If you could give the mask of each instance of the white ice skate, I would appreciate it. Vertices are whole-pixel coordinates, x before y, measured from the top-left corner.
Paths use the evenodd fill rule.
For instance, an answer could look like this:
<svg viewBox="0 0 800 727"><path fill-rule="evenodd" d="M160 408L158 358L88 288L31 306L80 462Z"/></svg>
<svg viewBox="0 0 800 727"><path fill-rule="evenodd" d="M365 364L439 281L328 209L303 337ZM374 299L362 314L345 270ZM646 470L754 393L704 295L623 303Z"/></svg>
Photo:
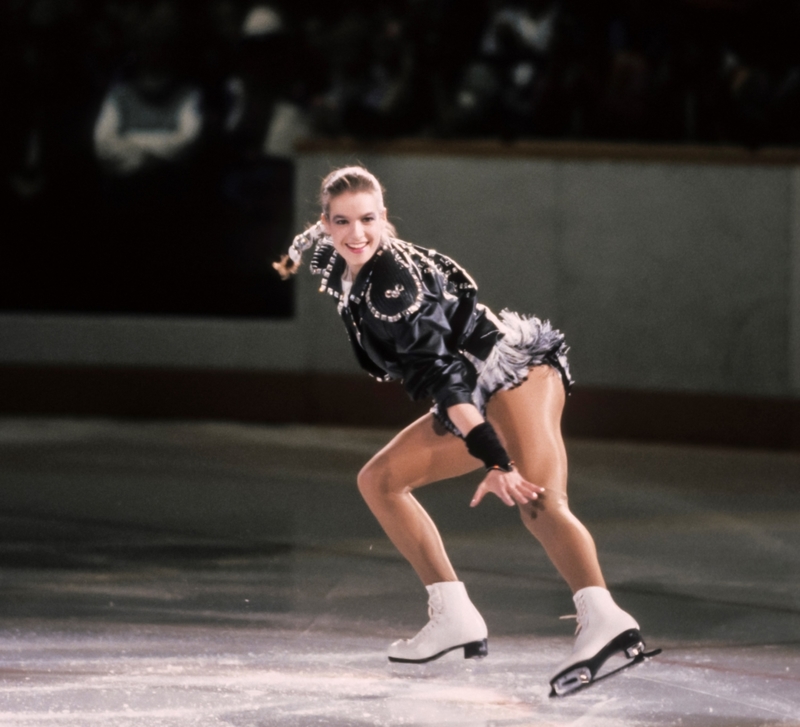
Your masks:
<svg viewBox="0 0 800 727"><path fill-rule="evenodd" d="M448 652L463 647L465 658L485 657L488 653L487 638L487 628L483 618L469 599L463 581L436 583L426 587L429 594L429 623L410 640L400 640L391 644L388 651L388 657L391 662L424 663L436 659Z"/></svg>
<svg viewBox="0 0 800 727"><path fill-rule="evenodd" d="M607 589L600 587L587 587L576 592L573 598L577 608L578 634L572 653L559 667L554 678L550 682L552 688L551 696L561 696L586 686L595 681L598 671L611 656L623 652L631 660L626 666L642 661L644 657L657 655L661 651L645 652L645 645L640 632L638 623L615 603Z"/></svg>

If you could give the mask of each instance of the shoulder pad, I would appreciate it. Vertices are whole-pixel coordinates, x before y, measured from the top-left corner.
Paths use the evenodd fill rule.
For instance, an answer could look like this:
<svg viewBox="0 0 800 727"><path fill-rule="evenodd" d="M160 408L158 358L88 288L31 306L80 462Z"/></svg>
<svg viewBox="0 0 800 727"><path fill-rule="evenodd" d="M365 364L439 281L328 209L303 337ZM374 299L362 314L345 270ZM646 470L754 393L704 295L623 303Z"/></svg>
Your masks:
<svg viewBox="0 0 800 727"><path fill-rule="evenodd" d="M365 298L370 313L376 318L383 321L396 322L404 315L409 315L417 311L420 307L424 291L419 274L412 262L401 251L390 248L383 248L380 253L372 272Z"/></svg>
<svg viewBox="0 0 800 727"><path fill-rule="evenodd" d="M477 284L465 269L449 257L432 249L423 248L417 245L412 245L413 253L423 261L423 266L437 270L444 278L449 292L461 295L477 292Z"/></svg>

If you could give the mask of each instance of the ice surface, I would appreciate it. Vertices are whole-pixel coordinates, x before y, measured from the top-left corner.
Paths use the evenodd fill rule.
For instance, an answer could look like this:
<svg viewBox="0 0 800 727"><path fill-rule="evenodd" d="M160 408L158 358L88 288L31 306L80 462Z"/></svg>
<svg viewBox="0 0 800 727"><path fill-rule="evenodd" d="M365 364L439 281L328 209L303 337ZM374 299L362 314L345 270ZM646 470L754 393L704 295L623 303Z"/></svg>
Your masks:
<svg viewBox="0 0 800 727"><path fill-rule="evenodd" d="M663 655L575 695L560 699L549 699L546 681L569 642L560 638L500 637L491 640L490 656L482 661L465 660L455 653L429 665L391 666L384 657L385 638L315 631L307 632L247 627L166 625L148 626L119 625L88 629L65 623L49 625L45 632L14 628L3 633L0 724L173 726L184 725L417 725L591 725L599 727L626 725L796 725L800 703L797 649L777 647L670 647Z"/></svg>
<svg viewBox="0 0 800 727"><path fill-rule="evenodd" d="M0 423L0 472L3 507L0 528L0 725L119 726L123 727L446 725L500 727L521 725L739 727L800 725L800 462L797 455L571 442L571 501L594 533L608 580L618 601L638 617L651 647L662 646L665 653L571 697L550 699L548 679L570 648L572 624L557 617L572 610L566 587L511 513L495 503L475 513L466 506L473 483L468 478L431 488L420 496L441 525L452 559L490 626L489 658L465 661L458 651L428 665L389 664L384 653L389 641L416 631L425 621L425 593L408 567L385 541L358 497L352 480L361 462L384 441L387 433L220 425L8 420Z"/></svg>

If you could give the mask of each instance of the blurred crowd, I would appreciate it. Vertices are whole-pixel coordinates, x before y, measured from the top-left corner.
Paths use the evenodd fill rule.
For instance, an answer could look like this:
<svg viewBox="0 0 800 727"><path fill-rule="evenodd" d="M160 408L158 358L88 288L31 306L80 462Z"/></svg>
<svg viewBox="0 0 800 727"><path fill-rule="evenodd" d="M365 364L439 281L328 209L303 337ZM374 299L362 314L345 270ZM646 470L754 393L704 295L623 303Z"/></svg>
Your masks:
<svg viewBox="0 0 800 727"><path fill-rule="evenodd" d="M380 140L402 137L599 139L761 145L800 143L800 0L327 0L5 0L0 6L0 165L3 211L22 214L32 231L49 194L52 213L68 221L73 211L94 203L107 217L94 221L95 236L128 234L140 252L144 230L135 226L145 217L164 220L162 236L153 236L152 260L163 240L181 238L207 224L210 207L201 213L203 199L216 206L216 223L225 218L275 219L265 204L284 204L294 142L303 136ZM263 238L253 233L253 243L241 243L240 269L253 267L249 247L263 257ZM278 249L289 229L271 233ZM210 251L206 268L218 270L218 261Z"/></svg>
<svg viewBox="0 0 800 727"><path fill-rule="evenodd" d="M741 0L361 0L272 0L266 4L245 0L5 0L0 11L3 165L16 170L14 185L32 189L42 182L35 173L47 154L77 155L88 146L107 170L125 175L204 146L223 144L240 153L288 154L296 137L310 135L390 138L399 136L606 139L743 143L750 145L800 142L800 2Z"/></svg>
<svg viewBox="0 0 800 727"><path fill-rule="evenodd" d="M752 145L800 142L800 2L757 2L753 0L618 0L611 2L588 0L273 0L267 4L243 0L7 0L0 9L3 164L21 194L40 187L47 157L69 157L71 162L99 161L108 172L127 175L204 148L223 153L288 155L297 136L343 136L386 139L398 136L605 139L742 143Z"/></svg>

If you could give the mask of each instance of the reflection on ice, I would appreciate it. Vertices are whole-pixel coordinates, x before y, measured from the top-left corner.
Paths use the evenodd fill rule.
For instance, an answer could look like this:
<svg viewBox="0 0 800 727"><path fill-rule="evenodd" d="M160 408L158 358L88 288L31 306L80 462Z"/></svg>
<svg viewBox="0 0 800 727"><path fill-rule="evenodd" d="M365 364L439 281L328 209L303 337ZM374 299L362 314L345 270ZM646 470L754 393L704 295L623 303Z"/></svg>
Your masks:
<svg viewBox="0 0 800 727"><path fill-rule="evenodd" d="M415 633L426 621L425 593L413 573L388 544L358 495L354 477L365 457L380 446L386 433L184 424L0 422L0 478L5 516L0 516L0 726L63 727L345 727L380 726L529 727L536 725L587 727L800 727L800 456L570 441L572 506L589 521L616 599L641 622L648 648L664 647L664 654L569 697L550 699L548 680L571 647L571 626L558 619L573 607L568 590L512 512L488 503L479 514L467 507L471 483L458 479L418 493L441 527L452 559L489 626L489 657L466 661L459 650L427 665L389 664L385 654L389 642Z"/></svg>

